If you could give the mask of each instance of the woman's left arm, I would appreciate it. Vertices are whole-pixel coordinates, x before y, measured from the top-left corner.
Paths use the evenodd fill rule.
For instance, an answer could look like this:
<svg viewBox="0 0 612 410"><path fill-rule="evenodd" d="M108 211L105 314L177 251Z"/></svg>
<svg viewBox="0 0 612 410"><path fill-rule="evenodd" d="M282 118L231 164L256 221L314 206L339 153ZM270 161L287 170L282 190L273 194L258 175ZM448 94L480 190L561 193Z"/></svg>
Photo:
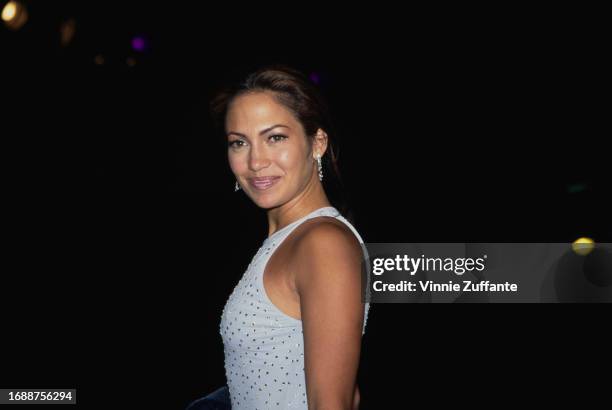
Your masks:
<svg viewBox="0 0 612 410"><path fill-rule="evenodd" d="M294 269L296 290L299 294L304 340L304 357L308 408L314 410L352 410L359 362L364 314L364 306L361 300L361 266L362 252L360 244L352 233L332 223L320 223L311 228L303 237L296 248Z"/></svg>

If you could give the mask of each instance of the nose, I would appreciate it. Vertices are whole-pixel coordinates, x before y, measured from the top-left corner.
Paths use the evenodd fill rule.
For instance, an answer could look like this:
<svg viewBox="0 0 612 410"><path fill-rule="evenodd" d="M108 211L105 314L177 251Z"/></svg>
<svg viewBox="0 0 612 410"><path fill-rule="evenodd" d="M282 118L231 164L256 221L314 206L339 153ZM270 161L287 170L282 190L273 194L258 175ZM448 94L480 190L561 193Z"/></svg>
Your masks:
<svg viewBox="0 0 612 410"><path fill-rule="evenodd" d="M250 170L256 173L257 172L269 166L271 162L264 152L258 148L254 148L250 150L249 165Z"/></svg>

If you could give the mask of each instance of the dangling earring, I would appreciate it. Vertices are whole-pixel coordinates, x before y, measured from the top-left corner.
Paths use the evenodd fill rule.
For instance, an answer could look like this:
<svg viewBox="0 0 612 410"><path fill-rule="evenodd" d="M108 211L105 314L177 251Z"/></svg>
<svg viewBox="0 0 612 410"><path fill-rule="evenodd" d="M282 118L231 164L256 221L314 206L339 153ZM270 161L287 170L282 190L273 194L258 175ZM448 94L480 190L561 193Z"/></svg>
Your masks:
<svg viewBox="0 0 612 410"><path fill-rule="evenodd" d="M320 154L317 154L316 161L317 159L318 169L318 173L319 179L321 182L323 178L323 174L322 167L321 158Z"/></svg>
<svg viewBox="0 0 612 410"><path fill-rule="evenodd" d="M235 187L235 192L239 190L240 190L240 186L236 180Z"/></svg>

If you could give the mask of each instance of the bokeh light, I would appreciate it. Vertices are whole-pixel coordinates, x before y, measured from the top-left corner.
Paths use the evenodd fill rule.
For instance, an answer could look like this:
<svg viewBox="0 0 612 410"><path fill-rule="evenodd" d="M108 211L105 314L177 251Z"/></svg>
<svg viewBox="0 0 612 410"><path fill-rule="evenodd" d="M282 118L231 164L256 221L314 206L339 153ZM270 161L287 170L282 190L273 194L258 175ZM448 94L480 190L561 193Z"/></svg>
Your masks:
<svg viewBox="0 0 612 410"><path fill-rule="evenodd" d="M582 237L573 242L572 247L573 251L578 254L584 256L589 254L593 250L595 246L595 242L591 239L586 237Z"/></svg>
<svg viewBox="0 0 612 410"><path fill-rule="evenodd" d="M64 47L70 44L75 35L76 29L76 22L72 17L62 22L60 26L60 44Z"/></svg>
<svg viewBox="0 0 612 410"><path fill-rule="evenodd" d="M18 30L27 22L28 18L28 14L25 6L21 2L17 1L9 1L3 8L1 13L1 17L3 21L8 28L12 30Z"/></svg>
<svg viewBox="0 0 612 410"><path fill-rule="evenodd" d="M8 2L3 9L2 14L2 20L6 22L11 20L15 18L17 10L17 6L15 2L13 1Z"/></svg>
<svg viewBox="0 0 612 410"><path fill-rule="evenodd" d="M96 55L94 59L94 63L97 65L103 65L105 63L105 59L103 55L99 54L97 55Z"/></svg>
<svg viewBox="0 0 612 410"><path fill-rule="evenodd" d="M144 36L140 35L136 36L134 36L131 41L131 45L133 50L137 52L145 52L149 47L148 41L147 40Z"/></svg>
<svg viewBox="0 0 612 410"><path fill-rule="evenodd" d="M318 73L314 72L312 72L309 77L311 81L315 84L319 85L320 83L320 76Z"/></svg>

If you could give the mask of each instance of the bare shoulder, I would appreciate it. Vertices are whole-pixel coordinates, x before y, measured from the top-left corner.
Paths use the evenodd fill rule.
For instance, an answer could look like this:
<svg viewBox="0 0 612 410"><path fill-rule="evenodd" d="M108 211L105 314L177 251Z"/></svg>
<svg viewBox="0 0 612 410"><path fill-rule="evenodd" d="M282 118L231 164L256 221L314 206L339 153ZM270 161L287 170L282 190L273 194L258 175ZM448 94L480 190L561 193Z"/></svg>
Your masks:
<svg viewBox="0 0 612 410"><path fill-rule="evenodd" d="M357 238L348 226L342 222L332 217L317 217L306 222L296 238L293 259L298 271L300 267L309 267L308 272L319 271L329 271L330 268L337 272L344 271L353 271L360 266L362 254L362 248ZM324 269L311 269L317 266Z"/></svg>
<svg viewBox="0 0 612 410"><path fill-rule="evenodd" d="M298 237L296 243L298 249L314 251L312 250L341 251L353 251L359 253L361 252L361 246L355 235L347 225L333 217L317 217L306 222Z"/></svg>

